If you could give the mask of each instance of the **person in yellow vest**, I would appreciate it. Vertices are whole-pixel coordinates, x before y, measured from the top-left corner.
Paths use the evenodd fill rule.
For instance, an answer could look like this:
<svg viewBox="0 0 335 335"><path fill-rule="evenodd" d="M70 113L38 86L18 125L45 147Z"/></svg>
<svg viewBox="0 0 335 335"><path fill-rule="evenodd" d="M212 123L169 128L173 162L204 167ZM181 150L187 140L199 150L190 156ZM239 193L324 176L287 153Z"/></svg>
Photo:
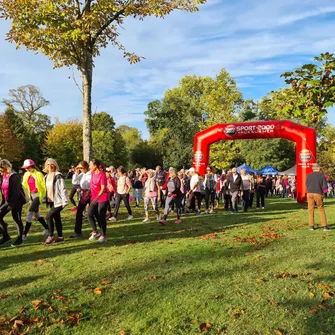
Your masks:
<svg viewBox="0 0 335 335"><path fill-rule="evenodd" d="M27 214L26 219L26 223L22 239L26 240L34 217L37 221L41 223L44 228L44 236L48 236L48 227L44 218L40 215L39 211L39 207L43 200L46 195L46 188L43 174L39 171L37 169L33 160L29 159L25 159L22 169L25 169L26 171L24 175L22 184L25 190L29 196L31 201L30 207Z"/></svg>

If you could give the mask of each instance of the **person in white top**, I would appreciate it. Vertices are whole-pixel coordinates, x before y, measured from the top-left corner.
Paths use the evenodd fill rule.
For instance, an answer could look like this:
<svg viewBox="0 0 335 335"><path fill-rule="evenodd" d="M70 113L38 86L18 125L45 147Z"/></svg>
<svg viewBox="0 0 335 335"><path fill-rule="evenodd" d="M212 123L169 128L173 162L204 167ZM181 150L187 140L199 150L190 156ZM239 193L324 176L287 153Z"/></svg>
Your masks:
<svg viewBox="0 0 335 335"><path fill-rule="evenodd" d="M248 209L250 204L250 197L251 183L250 176L246 174L246 171L243 167L240 172L241 172L241 175L243 186L242 206L245 213Z"/></svg>
<svg viewBox="0 0 335 335"><path fill-rule="evenodd" d="M199 178L198 171L197 173L193 167L189 169L189 172L191 176L190 183L190 189L188 193L188 206L189 210L193 210L196 214L200 214L201 200L201 196ZM197 200L198 207L196 208L195 200L196 201Z"/></svg>
<svg viewBox="0 0 335 335"><path fill-rule="evenodd" d="M70 201L73 205L74 206L71 211L74 212L77 210L77 205L74 199L75 194L79 193L78 192L78 189L80 189L80 181L83 176L82 170L79 168L79 164L75 169L75 171L72 177L72 189L69 198Z"/></svg>

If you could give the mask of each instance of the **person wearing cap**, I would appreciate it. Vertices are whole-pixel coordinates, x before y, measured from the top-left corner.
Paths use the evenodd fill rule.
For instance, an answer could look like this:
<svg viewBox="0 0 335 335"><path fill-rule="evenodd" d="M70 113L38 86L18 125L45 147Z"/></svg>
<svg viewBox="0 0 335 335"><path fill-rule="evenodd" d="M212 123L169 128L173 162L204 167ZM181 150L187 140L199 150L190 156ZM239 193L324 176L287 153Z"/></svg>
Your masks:
<svg viewBox="0 0 335 335"><path fill-rule="evenodd" d="M40 222L44 229L44 236L48 236L49 232L48 227L44 218L40 215L39 211L39 207L43 200L46 194L46 189L44 181L44 177L42 173L38 171L33 160L29 159L26 159L23 164L22 169L26 170L23 177L22 185L27 193L30 199L31 203L26 216L26 223L23 234L22 239L26 240L34 217L39 222Z"/></svg>
<svg viewBox="0 0 335 335"><path fill-rule="evenodd" d="M0 184L2 195L3 195L2 200L0 207L0 225L2 232L3 237L0 241L0 245L3 245L10 241L11 239L8 232L8 226L6 222L5 224L4 217L11 211L12 213L12 217L16 224L17 228L18 235L16 241L11 245L14 247L20 247L23 243L22 237L23 233L23 225L21 217L22 213L22 209L23 205L27 202L24 195L19 174L15 172L12 168L12 164L8 160L4 159L5 160L1 160L0 167L0 171L2 175L1 186Z"/></svg>
<svg viewBox="0 0 335 335"><path fill-rule="evenodd" d="M308 174L306 181L307 193L308 210L309 218L309 224L310 230L315 230L314 211L315 203L320 213L321 223L324 231L329 231L330 229L327 224L327 222L324 207L323 199L324 195L323 191L327 186L327 181L324 175L321 171L320 165L315 162L312 166L313 173Z"/></svg>
<svg viewBox="0 0 335 335"><path fill-rule="evenodd" d="M156 166L156 170L155 177L158 182L160 186L160 207L163 208L165 207L165 198L162 189L165 183L166 178L166 174L165 171L162 170L161 166L157 165L159 166Z"/></svg>

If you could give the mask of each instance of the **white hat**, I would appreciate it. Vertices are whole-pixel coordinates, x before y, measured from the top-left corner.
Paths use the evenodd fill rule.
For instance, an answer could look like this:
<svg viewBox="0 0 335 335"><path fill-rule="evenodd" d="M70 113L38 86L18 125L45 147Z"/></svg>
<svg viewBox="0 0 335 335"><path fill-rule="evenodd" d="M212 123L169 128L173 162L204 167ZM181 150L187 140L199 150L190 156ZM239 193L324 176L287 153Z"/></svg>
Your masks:
<svg viewBox="0 0 335 335"><path fill-rule="evenodd" d="M195 172L195 169L192 167L187 171L191 172Z"/></svg>
<svg viewBox="0 0 335 335"><path fill-rule="evenodd" d="M34 161L30 159L26 159L24 162L22 167L20 168L25 169L26 169L30 167L35 165L35 162Z"/></svg>

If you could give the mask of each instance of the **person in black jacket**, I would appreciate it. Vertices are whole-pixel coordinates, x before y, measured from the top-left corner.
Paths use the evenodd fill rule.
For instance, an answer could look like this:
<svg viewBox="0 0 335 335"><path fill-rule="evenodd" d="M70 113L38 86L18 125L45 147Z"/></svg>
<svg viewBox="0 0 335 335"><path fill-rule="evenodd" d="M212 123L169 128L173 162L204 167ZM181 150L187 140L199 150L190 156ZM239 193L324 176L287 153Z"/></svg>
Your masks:
<svg viewBox="0 0 335 335"><path fill-rule="evenodd" d="M181 212L181 202L183 194L182 195L181 188L181 182L177 175L176 171L174 168L170 168L169 171L169 178L167 184L167 195L165 205L164 216L163 220L158 221L165 226L168 215L170 207L170 206L174 201L176 205L177 214L177 218L175 222L175 224L180 224L181 222L180 218Z"/></svg>
<svg viewBox="0 0 335 335"><path fill-rule="evenodd" d="M259 209L261 203L262 209L265 209L265 201L266 187L266 183L262 175L258 175L257 179L256 192L256 209Z"/></svg>
<svg viewBox="0 0 335 335"><path fill-rule="evenodd" d="M0 163L0 171L2 175L1 182L2 198L2 202L0 206L0 224L2 231L3 238L0 241L0 245L3 245L11 240L11 239L8 233L8 226L3 219L11 210L13 219L17 225L18 236L12 246L17 247L21 246L23 244L22 237L23 232L22 213L22 207L26 202L24 194L22 189L20 176L16 172L12 170L12 164L7 160L2 160Z"/></svg>
<svg viewBox="0 0 335 335"><path fill-rule="evenodd" d="M241 176L237 173L237 169L233 168L230 175L228 176L226 184L226 192L230 191L232 205L231 212L232 214L237 213L238 213L238 199L239 195L243 197L243 182Z"/></svg>

